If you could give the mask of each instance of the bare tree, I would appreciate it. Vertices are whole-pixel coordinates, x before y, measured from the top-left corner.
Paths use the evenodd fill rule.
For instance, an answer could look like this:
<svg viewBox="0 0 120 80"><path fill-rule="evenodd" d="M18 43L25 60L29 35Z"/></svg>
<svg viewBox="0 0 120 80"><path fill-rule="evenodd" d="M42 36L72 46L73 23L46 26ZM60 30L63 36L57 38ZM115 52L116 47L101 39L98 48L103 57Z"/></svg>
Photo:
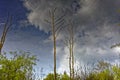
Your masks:
<svg viewBox="0 0 120 80"><path fill-rule="evenodd" d="M75 29L72 22L70 21L69 20L69 25L66 32L68 32L68 33L67 37L66 37L64 42L67 47L68 47L69 51L69 64L70 76L70 80L74 80L74 45L75 39L74 35L75 37L74 31L75 33Z"/></svg>
<svg viewBox="0 0 120 80"><path fill-rule="evenodd" d="M3 46L5 42L7 33L10 28L12 24L12 16L8 16L8 17L3 27L4 27L0 41L0 56L1 54L1 53Z"/></svg>
<svg viewBox="0 0 120 80"><path fill-rule="evenodd" d="M52 36L53 40L53 44L54 48L53 47L54 51L54 80L57 80L57 76L56 67L56 40L59 33L63 28L64 26L64 18L65 14L61 15L61 13L59 17L56 13L57 13L56 9L58 8L55 8L49 11L49 13L50 17L49 15L50 19L49 21L48 19L46 20L45 21L50 24L51 28Z"/></svg>

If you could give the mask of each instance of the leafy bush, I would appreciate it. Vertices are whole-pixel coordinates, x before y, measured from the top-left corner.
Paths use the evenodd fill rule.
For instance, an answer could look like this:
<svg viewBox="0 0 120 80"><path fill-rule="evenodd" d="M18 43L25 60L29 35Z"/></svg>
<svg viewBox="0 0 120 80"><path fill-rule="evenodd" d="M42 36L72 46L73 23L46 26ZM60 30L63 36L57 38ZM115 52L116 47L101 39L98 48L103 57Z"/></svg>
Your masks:
<svg viewBox="0 0 120 80"><path fill-rule="evenodd" d="M17 52L12 52L9 54L7 54L8 55L12 56L9 58L7 57L6 54L5 54L1 55L0 56L0 67L1 65L0 70L0 80L32 80L32 76L31 78L32 75L33 65L35 65L36 57L35 56L31 56L28 54L24 52L25 53L21 52L19 53L20 55L17 54Z"/></svg>
<svg viewBox="0 0 120 80"><path fill-rule="evenodd" d="M114 80L112 75L110 71L107 69L106 70L99 72L91 72L87 78L85 79L88 80Z"/></svg>
<svg viewBox="0 0 120 80"><path fill-rule="evenodd" d="M84 76L85 75L81 76L81 73L79 76L77 73L77 77L76 75L74 80L120 80L120 67L119 66L115 66L103 61L104 62L100 61L102 62L98 62L97 67L93 69L94 70L88 73L88 74ZM66 72L63 74L57 74L57 80L70 80L70 79ZM54 75L55 74L49 73L44 80L54 80ZM79 71L78 72L79 74Z"/></svg>
<svg viewBox="0 0 120 80"><path fill-rule="evenodd" d="M114 80L120 80L120 67L117 66L113 66L112 69L114 77Z"/></svg>
<svg viewBox="0 0 120 80"><path fill-rule="evenodd" d="M57 74L57 80L69 80L70 79L66 72L63 73L65 74ZM53 73L49 73L46 77L46 78L43 79L45 80L54 80L54 74Z"/></svg>
<svg viewBox="0 0 120 80"><path fill-rule="evenodd" d="M111 66L107 66L108 68L106 68L104 65L102 66L102 65L100 67L102 67L102 69L101 68L98 69L98 68L97 69L98 71L94 71L89 74L89 76L86 78L86 80L120 80L120 67L119 66L112 66L112 65ZM104 66L105 68L103 68ZM103 63L102 63L103 64ZM107 63L106 64L107 64Z"/></svg>

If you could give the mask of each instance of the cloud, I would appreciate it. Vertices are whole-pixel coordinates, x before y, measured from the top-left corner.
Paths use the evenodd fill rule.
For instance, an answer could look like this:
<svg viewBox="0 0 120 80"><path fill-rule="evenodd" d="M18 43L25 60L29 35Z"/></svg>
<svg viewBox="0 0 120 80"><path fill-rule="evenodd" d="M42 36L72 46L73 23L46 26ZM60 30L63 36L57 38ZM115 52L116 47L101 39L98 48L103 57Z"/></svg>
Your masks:
<svg viewBox="0 0 120 80"><path fill-rule="evenodd" d="M120 47L117 47L113 48L113 50L118 56L120 53Z"/></svg>
<svg viewBox="0 0 120 80"><path fill-rule="evenodd" d="M68 74L69 72L69 51L67 47L65 47L64 50L64 54L60 62L60 66L58 68L58 73L63 73L65 70ZM80 67L80 63L76 58L75 60L75 64L74 62L75 69L77 69L77 67Z"/></svg>
<svg viewBox="0 0 120 80"><path fill-rule="evenodd" d="M78 20L80 23L77 25L81 25L79 24L81 23L85 24L85 22L89 22L92 19L96 19L93 21L95 21L95 23L97 18L100 22L100 19L102 19L104 23L104 19L107 18L105 17L110 18L110 17L114 18L118 17L119 13L117 13L117 10L119 10L119 5L115 5L118 4L119 0L104 0L106 1L102 0L90 0L92 1L86 0L64 0L66 1L62 0L56 0L58 1L54 0L24 0L24 6L28 9L30 13L28 13L28 18L29 22L30 22L35 25L40 27L41 29L45 29L47 28L43 28L46 26L43 27L44 23L44 19L48 19L48 13L51 8L56 8L54 7L60 8L64 8L65 12L66 10L67 16L67 17L71 17L75 19L73 20L75 20L79 19ZM72 6L74 3L74 1L76 1L77 5L74 5L77 7L78 4L80 7L75 14L74 11L72 7ZM83 22L84 20L84 23Z"/></svg>
<svg viewBox="0 0 120 80"><path fill-rule="evenodd" d="M24 0L24 6L28 9L30 13L28 13L28 17L27 18L30 23L36 26L39 26L40 29L45 31L49 31L50 30L50 26L46 25L46 22L43 20L48 19L49 19L49 10L51 10L53 8L57 7L58 9L62 8L60 9L64 8L63 9L69 18L72 14L73 16L73 11L72 6L73 0L64 0L66 1L62 0ZM58 11L58 16L60 14ZM78 0L77 0L78 2L80 1Z"/></svg>
<svg viewBox="0 0 120 80"><path fill-rule="evenodd" d="M45 19L49 19L49 11L52 7L53 8L57 7L59 10L59 8L63 8L66 14L67 14L65 18L67 19L71 18L75 22L74 26L76 27L78 31L84 30L87 31L85 30L94 31L92 32L96 31L96 28L99 32L101 29L99 29L105 26L101 26L107 21L109 21L109 23L108 24L112 22L117 22L119 14L117 11L118 9L119 11L119 5L115 5L118 4L119 0L113 0L115 1L111 0L90 0L92 1L86 0L64 0L66 1L62 0L24 0L24 5L29 11L28 16L27 18L29 22L33 25L35 25L35 26L40 28L40 30L44 30L46 32L50 30L50 26L46 24L47 23L43 20ZM79 5L79 7L75 13L72 6L73 4L77 9L77 5ZM59 11L57 14L59 15ZM75 3L77 4L74 4Z"/></svg>
<svg viewBox="0 0 120 80"><path fill-rule="evenodd" d="M24 5L29 11L29 13L27 13L27 20L33 25L37 27L39 27L40 30L45 30L43 31L47 32L50 30L50 26L46 25L44 19L49 19L48 16L48 12L51 8L55 7L59 8L63 8L67 15L65 18L67 19L71 18L75 23L74 25L77 30L75 36L76 34L77 40L75 46L75 54L79 62L82 61L80 62L86 63L90 61L90 63L96 59L101 59L105 58L113 60L114 58L111 57L115 56L116 58L117 54L113 54L115 53L110 49L111 45L115 43L119 43L120 37L119 38L120 32L120 27L118 26L119 20L119 15L118 11L120 8L119 3L120 5L120 1L118 0L76 0L77 3L76 3L72 0L24 0ZM65 67L66 66L61 64L66 64L67 66L66 58L67 54L66 54L61 57L63 57L60 63L60 67L61 66L59 69L61 72L61 68ZM65 32L61 31L60 36L58 39L64 39L63 35L65 35ZM47 43L51 42L51 38L49 37L46 41ZM59 47L58 54L60 50L61 52L61 50ZM66 53L68 53L67 51Z"/></svg>

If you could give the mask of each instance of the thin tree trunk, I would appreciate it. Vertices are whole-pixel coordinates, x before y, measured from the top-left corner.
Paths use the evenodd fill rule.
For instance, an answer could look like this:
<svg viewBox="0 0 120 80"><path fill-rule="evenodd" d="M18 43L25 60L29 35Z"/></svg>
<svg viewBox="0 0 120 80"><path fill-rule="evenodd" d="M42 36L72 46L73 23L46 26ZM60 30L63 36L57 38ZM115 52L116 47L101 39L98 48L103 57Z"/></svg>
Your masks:
<svg viewBox="0 0 120 80"><path fill-rule="evenodd" d="M70 80L72 80L72 71L71 60L71 48L69 48L69 53L70 51L69 58L69 64L70 76Z"/></svg>
<svg viewBox="0 0 120 80"><path fill-rule="evenodd" d="M74 32L73 28L72 23L70 23L70 27L68 28L69 36L68 42L69 46L68 44L69 52L69 64L70 76L70 80L74 80Z"/></svg>
<svg viewBox="0 0 120 80"><path fill-rule="evenodd" d="M0 49L0 56L1 54L1 47Z"/></svg>
<svg viewBox="0 0 120 80"><path fill-rule="evenodd" d="M74 80L74 57L73 50L73 46L72 49L72 76L73 80Z"/></svg>
<svg viewBox="0 0 120 80"><path fill-rule="evenodd" d="M55 78L54 76L55 80L57 80L56 67L56 38L54 36L54 70Z"/></svg>
<svg viewBox="0 0 120 80"><path fill-rule="evenodd" d="M73 27L72 28L71 36L72 34L71 39L71 48L72 52L71 50L72 56L72 76L73 80L74 80L74 50L73 52L74 48L74 38Z"/></svg>
<svg viewBox="0 0 120 80"><path fill-rule="evenodd" d="M44 20L48 23L49 23L52 28L51 32L52 32L53 43L53 47L54 59L54 80L57 80L57 73L56 68L57 64L56 66L57 62L56 61L56 39L59 33L63 27L63 23L64 19L62 18L66 15L58 16L56 14L56 8L53 9L49 11L50 17L50 21L48 20Z"/></svg>
<svg viewBox="0 0 120 80"><path fill-rule="evenodd" d="M8 18L5 23L3 27L4 27L0 41L0 56L2 53L2 49L5 42L7 33L12 24L11 21L12 23L12 16L9 17L8 15Z"/></svg>
<svg viewBox="0 0 120 80"><path fill-rule="evenodd" d="M54 13L52 11L52 27L53 39L54 51L54 80L57 80L56 69L56 42L55 29L54 17Z"/></svg>

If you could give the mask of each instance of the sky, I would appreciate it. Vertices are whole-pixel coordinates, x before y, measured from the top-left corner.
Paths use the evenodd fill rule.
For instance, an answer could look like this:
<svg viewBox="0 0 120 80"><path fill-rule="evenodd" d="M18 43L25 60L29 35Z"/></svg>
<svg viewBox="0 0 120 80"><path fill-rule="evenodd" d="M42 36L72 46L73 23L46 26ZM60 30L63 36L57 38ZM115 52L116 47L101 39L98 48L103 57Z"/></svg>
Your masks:
<svg viewBox="0 0 120 80"><path fill-rule="evenodd" d="M6 41L2 51L23 51L30 52L35 55L36 55L39 60L37 63L36 69L40 70L43 66L44 70L45 74L46 74L53 71L53 45L51 37L50 30L51 27L47 24L45 23L44 19L49 19L49 18L48 14L50 9L57 7L58 11L57 15L61 15L62 11L66 14L65 19L66 20L67 20L71 19L74 23L74 28L76 29L75 36L76 39L75 44L74 50L75 60L75 66L85 65L88 64L92 64L100 60L105 60L112 63L116 63L120 60L118 56L120 51L120 48L111 49L110 47L113 45L120 43L120 25L119 27L120 21L120 0L1 0L0 3L0 36L3 29L3 24L1 23L4 23L8 15L8 13L12 15L13 17L13 23L12 27L8 32ZM58 72L62 72L69 69L68 66L68 56L69 52L67 47L63 44L62 40L65 40L64 36L67 33L62 30L59 35L57 39L57 70Z"/></svg>

